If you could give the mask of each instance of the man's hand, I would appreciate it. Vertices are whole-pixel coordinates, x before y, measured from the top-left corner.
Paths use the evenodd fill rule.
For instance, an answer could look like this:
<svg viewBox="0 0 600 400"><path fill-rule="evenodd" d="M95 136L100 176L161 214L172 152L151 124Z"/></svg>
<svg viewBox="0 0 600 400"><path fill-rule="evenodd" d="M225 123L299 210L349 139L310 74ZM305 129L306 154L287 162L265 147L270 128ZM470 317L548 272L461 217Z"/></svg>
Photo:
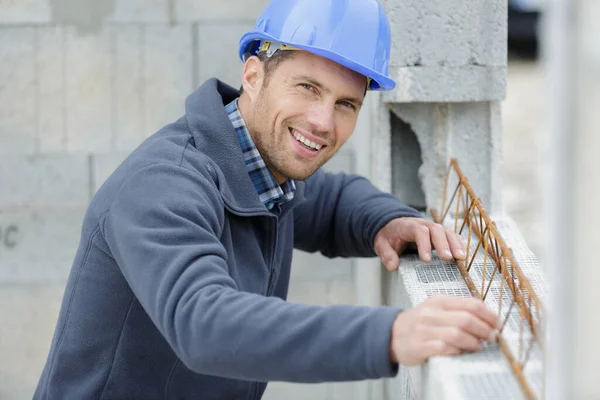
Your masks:
<svg viewBox="0 0 600 400"><path fill-rule="evenodd" d="M403 252L410 243L416 243L420 259L429 263L432 259L432 245L442 260L462 259L466 257L464 245L459 235L452 230L428 220L417 218L398 218L390 221L376 235L374 243L374 250L389 271L397 270L399 263L399 254Z"/></svg>
<svg viewBox="0 0 600 400"><path fill-rule="evenodd" d="M390 352L391 361L401 363L408 366L421 364L431 356L456 355L466 351L479 351L482 347L481 339L490 342L495 342L498 331L501 327L501 322L496 315L486 308L482 301L472 298L463 298L448 296L440 296L431 298L415 308L399 313L393 325Z"/></svg>

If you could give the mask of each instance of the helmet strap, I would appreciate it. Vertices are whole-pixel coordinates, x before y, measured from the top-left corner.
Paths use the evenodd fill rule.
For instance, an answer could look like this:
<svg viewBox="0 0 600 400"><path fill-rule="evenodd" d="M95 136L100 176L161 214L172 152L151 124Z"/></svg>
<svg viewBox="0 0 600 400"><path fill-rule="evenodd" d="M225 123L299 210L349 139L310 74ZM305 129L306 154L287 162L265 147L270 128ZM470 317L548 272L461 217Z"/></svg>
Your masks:
<svg viewBox="0 0 600 400"><path fill-rule="evenodd" d="M272 57L277 51L282 50L299 50L298 48L288 45L276 42L266 40L262 40L259 46L258 52L264 52L268 58Z"/></svg>

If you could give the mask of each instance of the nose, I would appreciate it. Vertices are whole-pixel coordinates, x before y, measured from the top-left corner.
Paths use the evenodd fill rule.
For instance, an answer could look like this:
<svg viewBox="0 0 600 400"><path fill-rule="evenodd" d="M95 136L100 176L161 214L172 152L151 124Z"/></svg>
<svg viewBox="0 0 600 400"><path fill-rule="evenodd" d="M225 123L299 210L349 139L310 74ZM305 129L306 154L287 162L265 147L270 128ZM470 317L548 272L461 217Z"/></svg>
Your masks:
<svg viewBox="0 0 600 400"><path fill-rule="evenodd" d="M327 104L313 104L308 114L308 122L313 130L320 133L331 133L334 129L334 107Z"/></svg>

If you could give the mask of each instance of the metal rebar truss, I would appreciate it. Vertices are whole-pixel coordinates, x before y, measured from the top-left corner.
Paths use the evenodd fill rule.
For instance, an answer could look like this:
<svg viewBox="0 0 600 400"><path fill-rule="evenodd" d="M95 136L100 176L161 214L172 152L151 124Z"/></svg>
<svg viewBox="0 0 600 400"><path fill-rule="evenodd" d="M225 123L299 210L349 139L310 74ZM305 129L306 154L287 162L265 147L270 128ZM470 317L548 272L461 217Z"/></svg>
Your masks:
<svg viewBox="0 0 600 400"><path fill-rule="evenodd" d="M441 213L432 208L431 213L435 222L450 226L467 241L467 255L465 260L457 260L456 264L472 295L485 301L489 294L494 278L497 285L500 279L500 293L497 313L503 320L503 326L498 335L498 344L507 359L527 398L531 400L538 398L524 372L534 346L539 346L543 357L544 347L541 322L544 314L543 306L529 281L491 219L460 169L457 161L453 158L447 171L443 195ZM514 346L509 346L503 334L510 316L516 314L519 325L519 338ZM470 273L476 258L483 256L483 270L481 282L474 282ZM502 298L509 299L509 307L502 303ZM448 201L448 191L452 188L453 192ZM514 313L514 307L518 308L518 313ZM448 187L456 182L456 187ZM545 396L542 389L541 397Z"/></svg>

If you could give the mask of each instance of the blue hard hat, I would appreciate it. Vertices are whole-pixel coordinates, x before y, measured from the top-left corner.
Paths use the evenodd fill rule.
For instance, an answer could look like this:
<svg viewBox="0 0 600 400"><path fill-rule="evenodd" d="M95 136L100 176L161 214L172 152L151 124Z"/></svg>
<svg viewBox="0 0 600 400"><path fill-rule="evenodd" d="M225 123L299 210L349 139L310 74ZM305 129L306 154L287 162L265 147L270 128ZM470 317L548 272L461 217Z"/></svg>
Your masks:
<svg viewBox="0 0 600 400"><path fill-rule="evenodd" d="M244 62L248 56L257 54L262 42L267 41L289 46L327 58L363 75L370 79L369 90L392 90L396 84L388 75L388 67L391 43L389 22L382 6L377 0L272 0L258 19L254 29L244 34L240 40L239 56Z"/></svg>

